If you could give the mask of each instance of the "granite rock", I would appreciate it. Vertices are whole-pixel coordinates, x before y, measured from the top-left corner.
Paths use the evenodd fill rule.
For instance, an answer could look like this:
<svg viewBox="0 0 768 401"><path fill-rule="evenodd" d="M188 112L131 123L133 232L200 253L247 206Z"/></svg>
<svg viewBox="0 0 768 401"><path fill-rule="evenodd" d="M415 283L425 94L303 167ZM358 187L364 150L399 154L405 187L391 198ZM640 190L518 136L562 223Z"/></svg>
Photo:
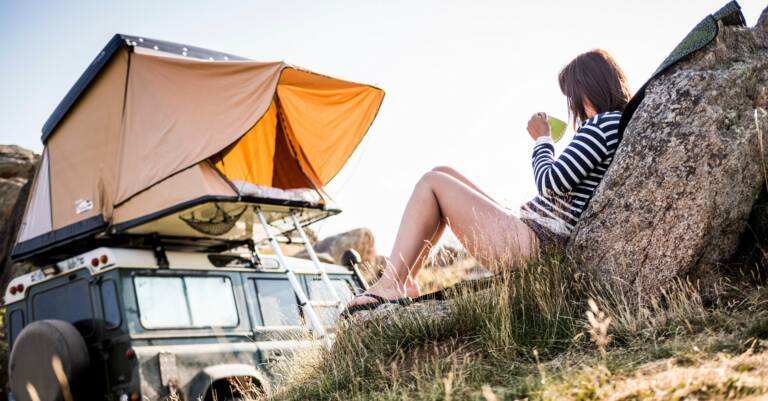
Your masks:
<svg viewBox="0 0 768 401"><path fill-rule="evenodd" d="M732 258L739 247L751 216L759 195L768 181L767 153L768 111L768 19L765 11L757 26L750 28L721 26L717 38L706 47L654 79L647 88L645 97L625 130L623 140L608 171L569 241L568 252L575 260L598 277L618 283L642 295L657 294L677 279L710 277Z"/></svg>

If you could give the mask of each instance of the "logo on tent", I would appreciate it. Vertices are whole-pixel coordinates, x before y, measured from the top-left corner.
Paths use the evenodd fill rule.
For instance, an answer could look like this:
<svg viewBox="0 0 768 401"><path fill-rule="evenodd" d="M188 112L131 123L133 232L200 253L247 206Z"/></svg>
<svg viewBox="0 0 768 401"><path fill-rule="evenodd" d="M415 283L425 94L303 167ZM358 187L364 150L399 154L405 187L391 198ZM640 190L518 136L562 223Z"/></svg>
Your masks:
<svg viewBox="0 0 768 401"><path fill-rule="evenodd" d="M79 199L75 202L76 206L75 210L77 215L84 213L93 209L93 202L89 199Z"/></svg>

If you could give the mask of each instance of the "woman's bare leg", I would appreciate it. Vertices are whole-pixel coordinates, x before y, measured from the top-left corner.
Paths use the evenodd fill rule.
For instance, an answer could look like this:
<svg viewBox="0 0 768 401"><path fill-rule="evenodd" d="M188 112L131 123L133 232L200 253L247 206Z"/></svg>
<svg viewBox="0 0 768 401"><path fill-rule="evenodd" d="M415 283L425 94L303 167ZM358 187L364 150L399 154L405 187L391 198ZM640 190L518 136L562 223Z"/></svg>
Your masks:
<svg viewBox="0 0 768 401"><path fill-rule="evenodd" d="M435 233L430 240L426 241L422 250L415 262L411 267L411 272L417 272L421 269L429 256L430 252L441 237L447 225L443 220L442 220ZM407 277L405 285L405 293L411 297L417 297L422 294L420 287L416 278L416 274L414 273Z"/></svg>
<svg viewBox="0 0 768 401"><path fill-rule="evenodd" d="M448 166L439 166L432 169L432 171L445 173L455 178L484 196L488 199L495 203L501 205L478 187L475 183L471 181L463 175L453 168Z"/></svg>
<svg viewBox="0 0 768 401"><path fill-rule="evenodd" d="M414 277L422 266L415 264L423 254L428 241L432 240L446 224L450 225L459 240L471 255L483 264L490 267L497 263L506 263L525 260L533 256L538 249L535 236L527 226L489 198L453 176L437 171L431 171L424 175L417 185L406 207L389 261L382 277L368 291L388 299L394 299L406 295L408 277ZM350 304L358 304L370 302L369 298L359 297Z"/></svg>
<svg viewBox="0 0 768 401"><path fill-rule="evenodd" d="M415 297L421 294L416 278L416 274L423 266L430 253L432 248L437 244L447 226L444 221L441 221L439 226L432 238L426 244L413 266L411 266L411 272L405 284L405 291L408 296ZM484 196L491 201L498 204L500 204L492 198L471 181L452 167L446 166L437 166L430 171L443 173L455 178Z"/></svg>

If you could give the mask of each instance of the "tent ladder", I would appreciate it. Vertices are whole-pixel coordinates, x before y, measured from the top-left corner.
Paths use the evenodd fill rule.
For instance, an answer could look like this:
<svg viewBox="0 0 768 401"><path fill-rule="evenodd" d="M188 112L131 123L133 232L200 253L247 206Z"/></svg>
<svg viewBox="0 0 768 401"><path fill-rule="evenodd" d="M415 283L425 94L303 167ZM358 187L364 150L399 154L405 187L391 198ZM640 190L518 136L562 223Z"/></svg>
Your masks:
<svg viewBox="0 0 768 401"><path fill-rule="evenodd" d="M254 211L265 231L268 241L280 264L286 271L286 275L291 286L295 294L314 333L319 337L323 339L327 348L330 349L332 342L327 333L314 308L292 268L286 261L277 239L273 233L271 227L268 223L260 207L254 206Z"/></svg>
<svg viewBox="0 0 768 401"><path fill-rule="evenodd" d="M344 312L346 306L342 302L334 286L329 277L325 268L320 261L312 245L308 239L298 218L298 212L294 209L291 213L291 217L294 227L300 236L307 252L316 269L319 273L322 281L327 291L331 298L331 303L340 313Z"/></svg>

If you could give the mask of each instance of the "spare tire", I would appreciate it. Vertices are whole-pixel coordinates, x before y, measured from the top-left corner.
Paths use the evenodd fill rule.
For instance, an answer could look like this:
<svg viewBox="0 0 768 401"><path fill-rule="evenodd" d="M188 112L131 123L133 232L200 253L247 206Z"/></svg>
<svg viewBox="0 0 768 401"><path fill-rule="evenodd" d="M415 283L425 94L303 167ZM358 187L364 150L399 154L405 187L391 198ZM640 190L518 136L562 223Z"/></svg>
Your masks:
<svg viewBox="0 0 768 401"><path fill-rule="evenodd" d="M74 326L67 322L59 320L43 320L30 323L20 332L13 345L9 360L9 382L16 401L33 401L28 390L28 385L32 385L37 393L40 401L64 401L62 387L54 372L52 360L56 355L60 359L63 372L73 397L78 400L79 388L88 373L89 357L87 347L83 338Z"/></svg>

